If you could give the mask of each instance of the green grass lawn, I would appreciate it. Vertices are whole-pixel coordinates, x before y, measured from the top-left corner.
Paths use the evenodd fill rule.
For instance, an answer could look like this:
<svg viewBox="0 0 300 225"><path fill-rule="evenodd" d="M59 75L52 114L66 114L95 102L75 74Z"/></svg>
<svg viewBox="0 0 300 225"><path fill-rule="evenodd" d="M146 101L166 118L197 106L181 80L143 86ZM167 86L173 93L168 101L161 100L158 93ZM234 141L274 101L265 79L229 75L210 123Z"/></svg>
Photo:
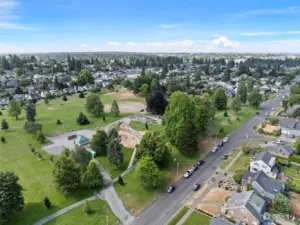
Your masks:
<svg viewBox="0 0 300 225"><path fill-rule="evenodd" d="M128 148L124 147L123 146L122 150L124 154L124 160L123 165L118 168L117 168L113 165L109 163L107 156L97 156L96 158L104 167L109 174L112 179L118 176L127 169L128 166L131 158L132 152L133 154L133 149Z"/></svg>
<svg viewBox="0 0 300 225"><path fill-rule="evenodd" d="M211 221L210 217L207 216L198 212L194 211L187 219L183 224L184 225L209 225L210 223L210 219Z"/></svg>
<svg viewBox="0 0 300 225"><path fill-rule="evenodd" d="M240 112L236 113L235 112L231 110L227 110L228 116L229 117L224 117L224 110L220 111L217 111L215 117L215 124L214 135L219 132L220 128L223 127L224 131L222 134L218 134L219 137L224 137L229 134L236 130L249 120L255 113L258 110L250 107L242 107L242 109ZM240 121L238 122L236 118L239 117ZM228 122L228 119L230 119L231 123Z"/></svg>
<svg viewBox="0 0 300 225"><path fill-rule="evenodd" d="M164 131L164 126L162 125L154 125L148 124L148 130L146 130L145 125L146 124L138 121L131 121L130 126L133 129L139 131L145 131L158 132L163 133Z"/></svg>
<svg viewBox="0 0 300 225"><path fill-rule="evenodd" d="M139 213L153 201L161 194L157 191L149 190L144 189L140 184L136 177L136 170L133 170L133 171L127 174L123 177L123 180L125 184L124 186L120 186L117 182L114 184L116 191L121 199L124 205L124 206L131 214L136 215Z"/></svg>
<svg viewBox="0 0 300 225"><path fill-rule="evenodd" d="M247 165L251 164L250 163L250 161L254 155L251 154L247 155L241 154L241 155L236 161L230 168L229 170L233 172L237 171L238 170L247 170Z"/></svg>
<svg viewBox="0 0 300 225"><path fill-rule="evenodd" d="M222 164L220 166L221 169L225 169L236 156L238 155L239 151L237 150L235 150L228 158L224 160Z"/></svg>
<svg viewBox="0 0 300 225"><path fill-rule="evenodd" d="M90 201L90 206L93 211L90 215L85 215L83 211L83 205L79 206L64 214L44 224L49 225L81 225L85 224L94 225L118 225L118 218L114 215L109 206L105 201L101 200L93 200L95 201Z"/></svg>
<svg viewBox="0 0 300 225"><path fill-rule="evenodd" d="M290 167L283 167L283 171L286 176L294 177L295 178L300 179L300 173L297 172L300 171L300 167L294 166L294 165Z"/></svg>
<svg viewBox="0 0 300 225"><path fill-rule="evenodd" d="M12 171L20 177L19 183L23 186L23 193L25 200L25 207L23 212L15 216L13 220L7 223L15 225L30 225L48 215L75 202L92 195L93 191L89 190L80 190L66 197L63 193L57 191L53 182L52 174L53 164L49 163L49 155L45 152L41 150L41 146L31 134L27 134L22 128L24 124L26 115L25 116L24 109L18 120L9 116L7 112L2 110L3 114L0 118L8 121L10 128L8 131L0 131L0 136L4 136L8 143L0 144L0 167L1 171ZM41 103L36 105L36 113L37 111L36 121L43 124L43 130L46 135L55 135L72 130L99 127L117 120L127 115L122 115L118 118L107 115L107 119L104 123L101 118L96 118L87 113L84 106L86 99L80 99L77 94L73 96L68 96L68 101L65 102L61 99L51 100L48 105ZM80 111L85 113L88 117L92 124L85 126L77 126L76 119ZM29 145L33 145L45 160L39 161L35 155L30 154L30 150ZM54 206L51 210L46 210L43 204L43 200L46 195ZM102 96L103 103L111 103L113 98L109 96ZM63 125L56 125L56 119L60 119ZM125 161L129 156L125 154Z"/></svg>
<svg viewBox="0 0 300 225"><path fill-rule="evenodd" d="M185 207L182 208L176 215L168 224L169 225L176 225L184 215L188 212L189 208L185 206Z"/></svg>

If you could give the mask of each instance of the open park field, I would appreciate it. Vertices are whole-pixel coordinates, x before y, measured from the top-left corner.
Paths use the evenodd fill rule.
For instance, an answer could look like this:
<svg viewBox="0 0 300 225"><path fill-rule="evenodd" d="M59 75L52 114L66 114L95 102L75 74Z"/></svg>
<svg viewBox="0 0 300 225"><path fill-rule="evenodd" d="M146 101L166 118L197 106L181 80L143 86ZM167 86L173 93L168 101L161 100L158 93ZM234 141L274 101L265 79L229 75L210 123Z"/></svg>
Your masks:
<svg viewBox="0 0 300 225"><path fill-rule="evenodd" d="M56 211L88 196L92 195L93 190L78 190L78 192L68 196L56 190L55 185L52 181L52 174L53 164L49 162L49 155L45 152L41 150L41 144L30 134L28 134L22 129L26 119L25 111L23 110L18 120L9 116L7 111L2 111L3 114L0 119L6 119L10 127L8 131L0 131L0 136L5 137L7 143L1 144L0 151L0 169L3 171L12 171L18 175L20 179L20 183L24 189L23 192L25 200L25 207L23 212L16 216L7 224L22 225L30 225L42 218ZM120 117L114 117L107 113L105 122L100 118L94 117L88 113L85 108L85 98L80 99L77 94L72 96L68 96L68 101L62 101L62 99L51 100L47 105L42 101L36 104L36 122L43 124L43 131L46 136L53 136L74 130L93 128L100 127L120 119L130 114L121 114ZM83 112L91 122L89 125L81 126L76 123L79 112ZM119 100L116 96L112 96L100 94L101 99L104 104L111 104L113 100ZM43 203L43 199L47 195L54 207L50 210L46 210ZM36 151L42 154L43 160L39 161L35 155L30 154L30 145L35 147ZM62 123L61 125L55 125L58 118ZM143 101L139 98L135 98L134 104L137 101ZM125 99L120 100L124 102Z"/></svg>

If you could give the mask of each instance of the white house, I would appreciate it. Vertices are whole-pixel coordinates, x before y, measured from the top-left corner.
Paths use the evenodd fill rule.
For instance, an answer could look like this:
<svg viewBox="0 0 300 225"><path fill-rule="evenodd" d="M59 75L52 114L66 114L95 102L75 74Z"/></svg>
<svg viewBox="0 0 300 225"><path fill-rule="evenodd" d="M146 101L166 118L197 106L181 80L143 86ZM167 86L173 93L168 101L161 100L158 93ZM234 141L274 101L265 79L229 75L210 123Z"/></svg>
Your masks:
<svg viewBox="0 0 300 225"><path fill-rule="evenodd" d="M278 172L278 168L276 166L276 158L269 153L268 151L263 151L265 152L260 152L256 154L254 158L251 160L250 165L250 171L253 172L263 171L268 177L276 179L279 171Z"/></svg>

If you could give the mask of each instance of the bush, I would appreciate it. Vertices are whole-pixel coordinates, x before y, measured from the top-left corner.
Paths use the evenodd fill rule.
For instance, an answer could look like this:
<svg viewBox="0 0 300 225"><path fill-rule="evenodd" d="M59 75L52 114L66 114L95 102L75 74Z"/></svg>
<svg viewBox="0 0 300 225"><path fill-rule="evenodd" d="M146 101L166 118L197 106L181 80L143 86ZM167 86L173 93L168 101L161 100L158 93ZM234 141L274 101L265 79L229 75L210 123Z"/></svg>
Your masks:
<svg viewBox="0 0 300 225"><path fill-rule="evenodd" d="M42 131L39 130L37 133L37 140L42 144L44 144L46 140L46 138Z"/></svg>
<svg viewBox="0 0 300 225"><path fill-rule="evenodd" d="M35 152L35 148L33 147L31 147L31 153L34 154Z"/></svg>
<svg viewBox="0 0 300 225"><path fill-rule="evenodd" d="M92 211L89 204L87 200L86 199L83 207L83 212L87 215L91 213Z"/></svg>
<svg viewBox="0 0 300 225"><path fill-rule="evenodd" d="M269 120L271 125L277 125L279 121L279 118L275 117L270 117Z"/></svg>
<svg viewBox="0 0 300 225"><path fill-rule="evenodd" d="M290 161L288 159L278 158L276 160L278 165L283 166L290 167L291 165Z"/></svg>
<svg viewBox="0 0 300 225"><path fill-rule="evenodd" d="M236 172L233 177L234 181L238 184L241 184L241 182L243 175L243 171L236 171Z"/></svg>
<svg viewBox="0 0 300 225"><path fill-rule="evenodd" d="M50 158L50 162L53 162L54 160L53 155L51 155Z"/></svg>
<svg viewBox="0 0 300 225"><path fill-rule="evenodd" d="M104 115L102 118L104 122L106 121L106 117Z"/></svg>
<svg viewBox="0 0 300 225"><path fill-rule="evenodd" d="M118 183L123 186L124 184L124 182L121 176L118 176Z"/></svg>
<svg viewBox="0 0 300 225"><path fill-rule="evenodd" d="M266 122L262 123L261 127L264 128L266 127L266 123L264 123Z"/></svg>
<svg viewBox="0 0 300 225"><path fill-rule="evenodd" d="M281 135L281 129L279 129L274 131L273 130L272 135L277 136L277 137Z"/></svg>
<svg viewBox="0 0 300 225"><path fill-rule="evenodd" d="M0 116L2 116L2 111L0 111Z"/></svg>
<svg viewBox="0 0 300 225"><path fill-rule="evenodd" d="M44 204L47 209L51 208L51 203L48 197L45 197L44 200Z"/></svg>
<svg viewBox="0 0 300 225"><path fill-rule="evenodd" d="M77 123L80 125L86 125L90 123L86 116L81 112L80 113L77 119Z"/></svg>
<svg viewBox="0 0 300 225"><path fill-rule="evenodd" d="M222 126L219 130L220 135L221 134L224 133L224 128Z"/></svg>
<svg viewBox="0 0 300 225"><path fill-rule="evenodd" d="M230 118L227 119L228 124L231 124L232 122Z"/></svg>
<svg viewBox="0 0 300 225"><path fill-rule="evenodd" d="M300 194L300 187L298 187L292 184L287 184L286 187L287 192L288 191L292 191L297 193Z"/></svg>
<svg viewBox="0 0 300 225"><path fill-rule="evenodd" d="M67 101L68 100L65 94L62 99L63 101Z"/></svg>
<svg viewBox="0 0 300 225"><path fill-rule="evenodd" d="M6 142L6 140L2 135L1 140L1 142L4 143Z"/></svg>
<svg viewBox="0 0 300 225"><path fill-rule="evenodd" d="M225 116L223 117L228 117L228 114L226 110L223 115Z"/></svg>
<svg viewBox="0 0 300 225"><path fill-rule="evenodd" d="M79 94L79 98L84 98L84 96L83 92L80 92Z"/></svg>
<svg viewBox="0 0 300 225"><path fill-rule="evenodd" d="M253 130L256 130L257 128L257 126L255 124L253 127Z"/></svg>
<svg viewBox="0 0 300 225"><path fill-rule="evenodd" d="M250 150L247 146L243 146L242 149L242 150L245 155L249 155L250 154Z"/></svg>
<svg viewBox="0 0 300 225"><path fill-rule="evenodd" d="M62 123L58 118L56 122L57 125L61 125Z"/></svg>
<svg viewBox="0 0 300 225"><path fill-rule="evenodd" d="M39 152L38 154L38 159L41 160L43 159L41 154Z"/></svg>
<svg viewBox="0 0 300 225"><path fill-rule="evenodd" d="M148 130L149 128L148 123L145 123L145 129Z"/></svg>

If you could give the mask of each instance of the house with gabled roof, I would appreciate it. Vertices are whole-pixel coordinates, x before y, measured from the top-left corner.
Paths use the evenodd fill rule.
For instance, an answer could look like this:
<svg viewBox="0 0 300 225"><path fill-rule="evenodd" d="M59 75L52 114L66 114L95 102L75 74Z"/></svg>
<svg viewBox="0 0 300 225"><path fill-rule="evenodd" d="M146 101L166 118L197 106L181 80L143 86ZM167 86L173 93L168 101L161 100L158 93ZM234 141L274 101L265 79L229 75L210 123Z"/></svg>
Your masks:
<svg viewBox="0 0 300 225"><path fill-rule="evenodd" d="M265 174L271 178L276 179L279 171L276 165L276 158L271 154L267 151L263 151L265 152L260 152L256 154L253 158L250 163L250 171L255 173L256 172L262 171L266 173Z"/></svg>
<svg viewBox="0 0 300 225"><path fill-rule="evenodd" d="M245 186L249 183L253 189L259 195L268 202L270 202L274 199L277 194L284 192L284 184L270 178L262 171L255 173L248 171L244 171L244 172L241 183Z"/></svg>
<svg viewBox="0 0 300 225"><path fill-rule="evenodd" d="M263 219L263 215L266 211L267 205L265 200L259 196L252 190L253 191L241 192L242 193L233 192L231 196L226 203L221 206L221 211L226 217L231 218L250 225L259 225Z"/></svg>

